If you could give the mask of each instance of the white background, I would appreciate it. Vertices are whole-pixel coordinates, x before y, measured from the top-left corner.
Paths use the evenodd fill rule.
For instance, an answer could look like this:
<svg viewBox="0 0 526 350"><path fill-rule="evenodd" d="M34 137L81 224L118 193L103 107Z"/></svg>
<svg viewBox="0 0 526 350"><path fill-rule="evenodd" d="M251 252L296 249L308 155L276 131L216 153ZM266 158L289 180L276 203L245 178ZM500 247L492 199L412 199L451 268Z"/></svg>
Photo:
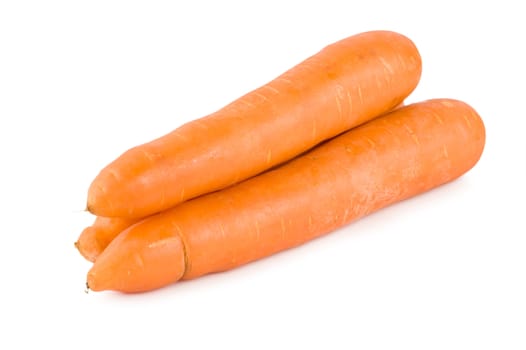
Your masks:
<svg viewBox="0 0 526 350"><path fill-rule="evenodd" d="M430 2L384 1L266 1L262 2L204 1L0 1L0 322L0 349L22 348L35 341L42 347L85 349L301 348L414 349L526 349L526 228L524 218L526 191L525 80L525 24L518 1L479 2L445 1ZM407 103L440 96L466 100L480 113L487 127L487 145L479 164L458 181L381 211L319 240L235 270L178 284L150 293L131 295L108 292L85 294L84 278L90 266L72 246L79 233L93 219L83 211L89 183L105 164L128 148L168 132L184 122L207 114L261 85L335 40L371 29L390 29L407 35L417 44L423 59L422 81Z"/></svg>

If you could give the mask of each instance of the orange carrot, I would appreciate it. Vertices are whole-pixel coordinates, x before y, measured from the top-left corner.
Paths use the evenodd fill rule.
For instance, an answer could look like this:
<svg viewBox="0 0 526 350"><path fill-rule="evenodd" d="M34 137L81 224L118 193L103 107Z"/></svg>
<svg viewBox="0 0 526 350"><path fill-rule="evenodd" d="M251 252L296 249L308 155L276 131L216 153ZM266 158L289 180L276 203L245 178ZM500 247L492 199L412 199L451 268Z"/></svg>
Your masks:
<svg viewBox="0 0 526 350"><path fill-rule="evenodd" d="M98 256L120 232L132 225L141 220L136 218L123 218L117 217L113 218L97 217L93 224L82 231L75 245L83 257L92 262L94 262ZM404 102L403 102L394 109L400 108L404 106Z"/></svg>
<svg viewBox="0 0 526 350"><path fill-rule="evenodd" d="M478 114L466 103L450 99L435 99L403 107L343 134L277 168L225 189L190 200L172 209L144 220L121 233L99 257L87 275L87 283L92 290L116 290L124 292L139 292L159 288L183 279L191 279L206 274L230 269L298 245L332 231L381 208L419 194L458 178L474 166L481 156L485 142L485 127Z"/></svg>
<svg viewBox="0 0 526 350"><path fill-rule="evenodd" d="M81 233L78 239L75 243L75 246L83 257L89 261L94 262L98 256L120 232L139 221L139 219L97 217L91 226L85 228Z"/></svg>
<svg viewBox="0 0 526 350"><path fill-rule="evenodd" d="M294 157L319 143L392 109L404 100L416 87L421 75L421 58L413 42L401 34L385 31L373 31L352 36L330 45L265 85L245 95L216 112L188 123L153 141L130 149L109 164L96 176L88 191L87 209L96 215L111 217L143 217L172 207L188 199L223 188L260 173Z"/></svg>

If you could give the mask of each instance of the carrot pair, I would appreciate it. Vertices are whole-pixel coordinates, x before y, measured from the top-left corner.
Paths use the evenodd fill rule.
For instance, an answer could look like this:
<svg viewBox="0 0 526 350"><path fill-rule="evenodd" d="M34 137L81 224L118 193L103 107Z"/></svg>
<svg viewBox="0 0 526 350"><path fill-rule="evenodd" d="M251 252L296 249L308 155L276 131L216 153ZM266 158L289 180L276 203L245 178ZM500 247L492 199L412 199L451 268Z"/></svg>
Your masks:
<svg viewBox="0 0 526 350"><path fill-rule="evenodd" d="M88 196L88 209L95 214L112 218L98 218L91 230L85 230L79 239L77 247L97 247L82 255L95 262L88 274L88 285L93 290L145 291L161 287L181 279L190 279L209 273L230 269L313 239L385 206L410 197L457 178L471 168L480 157L484 144L484 126L475 111L463 102L445 99L428 101L400 108L375 120L402 102L417 85L421 71L420 57L413 43L405 37L392 32L379 31L360 34L331 45L266 85L244 96L212 115L191 122L158 139L130 150L103 169L91 185ZM90 245L84 237L101 235L96 239L104 244Z"/></svg>

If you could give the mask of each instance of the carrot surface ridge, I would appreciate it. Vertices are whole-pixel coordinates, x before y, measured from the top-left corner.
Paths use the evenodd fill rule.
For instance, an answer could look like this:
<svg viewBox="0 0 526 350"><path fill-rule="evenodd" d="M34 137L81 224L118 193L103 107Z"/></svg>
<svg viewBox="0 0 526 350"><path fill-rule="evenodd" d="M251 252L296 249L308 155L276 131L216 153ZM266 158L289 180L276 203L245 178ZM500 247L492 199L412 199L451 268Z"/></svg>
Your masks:
<svg viewBox="0 0 526 350"><path fill-rule="evenodd" d="M301 244L332 231L384 207L414 196L456 179L472 168L480 159L485 143L485 129L482 120L473 108L461 101L449 99L436 99L405 106L336 137L281 166L223 190L208 194L183 203L175 208L153 216L127 229L116 238L98 258L87 276L87 283L92 290L115 290L123 292L139 292L151 290L171 284L181 279L191 279L207 274L231 269Z"/></svg>
<svg viewBox="0 0 526 350"><path fill-rule="evenodd" d="M388 31L371 31L352 36L331 44L275 79L209 115L187 123L157 139L130 149L109 164L95 177L88 190L87 209L95 215L110 217L144 217L169 208L194 197L224 188L260 173L290 159L324 141L390 110L402 102L416 87L421 75L421 58L413 42L403 35Z"/></svg>

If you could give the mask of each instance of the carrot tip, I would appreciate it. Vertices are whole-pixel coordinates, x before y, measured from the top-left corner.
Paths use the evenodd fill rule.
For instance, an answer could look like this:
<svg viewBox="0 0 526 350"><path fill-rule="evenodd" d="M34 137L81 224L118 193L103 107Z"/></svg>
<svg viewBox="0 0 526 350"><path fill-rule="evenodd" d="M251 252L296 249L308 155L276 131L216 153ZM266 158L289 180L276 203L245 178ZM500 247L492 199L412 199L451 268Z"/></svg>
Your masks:
<svg viewBox="0 0 526 350"><path fill-rule="evenodd" d="M87 203L85 208L84 211L85 212L93 213L92 209L90 207L89 203Z"/></svg>
<svg viewBox="0 0 526 350"><path fill-rule="evenodd" d="M71 209L71 213L77 214L80 213L89 213L88 209L86 208L78 209L78 208L76 209Z"/></svg>

